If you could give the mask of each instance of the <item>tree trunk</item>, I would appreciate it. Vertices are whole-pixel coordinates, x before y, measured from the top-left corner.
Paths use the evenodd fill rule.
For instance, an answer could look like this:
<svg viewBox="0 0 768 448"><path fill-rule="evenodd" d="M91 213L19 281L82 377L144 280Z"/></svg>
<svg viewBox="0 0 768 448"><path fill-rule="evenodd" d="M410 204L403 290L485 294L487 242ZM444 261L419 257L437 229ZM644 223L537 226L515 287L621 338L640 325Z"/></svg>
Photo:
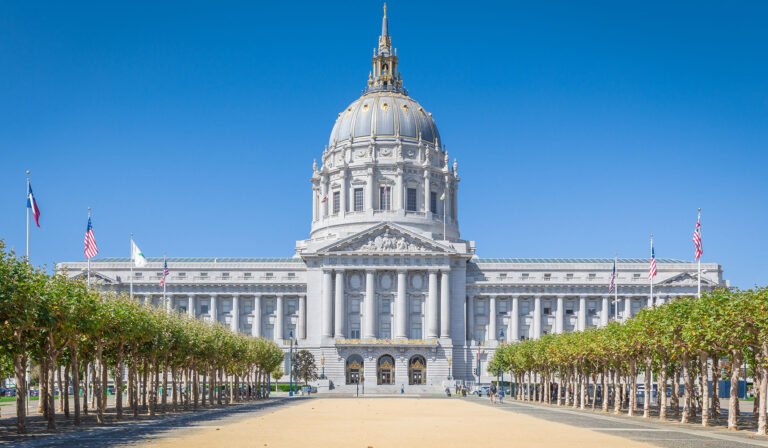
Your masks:
<svg viewBox="0 0 768 448"><path fill-rule="evenodd" d="M16 383L16 404L17 426L17 434L24 434L27 432L26 421L26 399L28 395L26 376L26 369L28 360L26 354L14 356L14 371Z"/></svg>
<svg viewBox="0 0 768 448"><path fill-rule="evenodd" d="M202 386L200 392L202 396L201 399L201 406L204 407L206 406L206 398L207 376L207 371L205 367L204 366L201 370L202 378Z"/></svg>
<svg viewBox="0 0 768 448"><path fill-rule="evenodd" d="M66 395L64 392L64 381L62 377L62 371L61 367L57 365L56 368L56 379L58 384L59 396L59 401L58 412L63 414L64 410L64 404L66 400Z"/></svg>
<svg viewBox="0 0 768 448"><path fill-rule="evenodd" d="M80 382L80 367L77 356L77 351L75 345L71 343L70 347L71 351L71 363L73 391L74 399L73 398L74 410L74 423L77 427L81 424L80 417L80 402L79 398Z"/></svg>
<svg viewBox="0 0 768 448"><path fill-rule="evenodd" d="M163 359L162 370L162 386L161 407L163 413L167 412L167 401L168 371L168 367L167 356Z"/></svg>
<svg viewBox="0 0 768 448"><path fill-rule="evenodd" d="M667 370L668 366L666 361L662 361L661 364L657 385L659 406L659 420L663 421L666 420L667 412L667 396L666 392L667 378Z"/></svg>
<svg viewBox="0 0 768 448"><path fill-rule="evenodd" d="M43 414L44 419L47 417L48 389L47 385L48 383L47 378L48 374L47 361L43 355L40 360L39 367L38 399L37 414Z"/></svg>
<svg viewBox="0 0 768 448"><path fill-rule="evenodd" d="M143 363L142 380L141 394L142 398L142 411L146 412L148 409L147 401L147 397L149 390L148 391L149 383L148 385L149 367L148 359L144 359Z"/></svg>
<svg viewBox="0 0 768 448"><path fill-rule="evenodd" d="M103 349L99 341L96 348L96 355L93 379L94 387L92 396L96 398L97 422L101 424L103 422L104 404L102 400L103 395L101 390L102 384L100 380L101 373L103 370L101 366L103 362Z"/></svg>
<svg viewBox="0 0 768 448"><path fill-rule="evenodd" d="M741 370L743 355L741 350L732 350L731 380L729 404L728 419L728 430L738 430L738 396L739 374Z"/></svg>
<svg viewBox="0 0 768 448"><path fill-rule="evenodd" d="M71 364L67 363L64 368L64 398L65 396L64 403L64 414L67 419L71 418L70 417L69 391L70 383L71 385L70 376L70 368Z"/></svg>
<svg viewBox="0 0 768 448"><path fill-rule="evenodd" d="M652 373L651 368L651 364L652 360L648 358L645 363L644 382L644 387L643 418L650 418L650 404L652 392L651 386L652 388L651 377Z"/></svg>
<svg viewBox="0 0 768 448"><path fill-rule="evenodd" d="M609 369L605 366L602 371L602 374L601 407L602 412L607 413L609 412L609 384L610 380L609 373Z"/></svg>
<svg viewBox="0 0 768 448"><path fill-rule="evenodd" d="M712 360L711 370L712 382L711 407L712 419L717 419L721 412L719 396L720 386L719 388L720 373L719 362L720 354L716 353L709 356Z"/></svg>
<svg viewBox="0 0 768 448"><path fill-rule="evenodd" d="M579 409L584 410L586 407L586 402L588 398L588 391L589 377L588 373L582 371L580 374L580 379L579 383L580 387L580 398Z"/></svg>
<svg viewBox="0 0 768 448"><path fill-rule="evenodd" d="M684 388L684 401L681 420L681 423L689 423L691 413L691 409L693 405L692 392L693 394L693 379L691 373L687 354L683 354L682 361Z"/></svg>
<svg viewBox="0 0 768 448"><path fill-rule="evenodd" d="M701 416L702 426L709 426L709 396L708 365L708 353L705 351L700 351L700 368L701 390Z"/></svg>
<svg viewBox="0 0 768 448"><path fill-rule="evenodd" d="M115 357L115 399L116 419L121 419L123 411L122 406L123 408L123 355L122 344L119 344L116 351Z"/></svg>
<svg viewBox="0 0 768 448"><path fill-rule="evenodd" d="M108 405L108 369L106 361L102 356L101 370L101 374L100 381L101 381L100 388L102 404L102 408L103 412L106 412Z"/></svg>
<svg viewBox="0 0 768 448"><path fill-rule="evenodd" d="M47 401L47 412L46 416L47 420L47 428L50 430L55 430L56 426L55 415L56 417L55 402L56 374L56 355L53 343L53 337L52 335L49 336L47 368L48 366L47 383L48 392Z"/></svg>
<svg viewBox="0 0 768 448"><path fill-rule="evenodd" d="M670 404L672 408L675 417L679 417L680 415L679 384L680 373L676 365L673 370L671 390Z"/></svg>
<svg viewBox="0 0 768 448"><path fill-rule="evenodd" d="M199 376L199 372L196 368L191 371L193 372L192 391L194 399L193 404L193 409L196 410L198 409L199 397L200 390L199 389L199 384L200 380Z"/></svg>
<svg viewBox="0 0 768 448"><path fill-rule="evenodd" d="M178 411L177 392L177 382L176 378L177 374L177 370L176 366L171 367L172 399L172 410L174 413Z"/></svg>
<svg viewBox="0 0 768 448"><path fill-rule="evenodd" d="M88 402L90 382L89 381L89 364L84 358L82 362L83 382L83 399L82 403L83 411L83 415L88 416Z"/></svg>
<svg viewBox="0 0 768 448"><path fill-rule="evenodd" d="M159 368L156 356L153 356L150 363L151 375L150 407L150 415L153 416L156 414L157 410L158 400L159 372Z"/></svg>
<svg viewBox="0 0 768 448"><path fill-rule="evenodd" d="M764 343L762 347L762 355L760 361L762 361L763 365L759 367L761 379L759 390L760 401L756 404L758 407L757 411L758 415L758 422L757 435L768 435L768 418L767 414L768 410L768 389L768 369L764 365L765 361L768 360L768 343Z"/></svg>
<svg viewBox="0 0 768 448"><path fill-rule="evenodd" d="M628 415L633 417L637 405L636 401L637 393L637 364L635 359L630 359L630 385L629 398Z"/></svg>

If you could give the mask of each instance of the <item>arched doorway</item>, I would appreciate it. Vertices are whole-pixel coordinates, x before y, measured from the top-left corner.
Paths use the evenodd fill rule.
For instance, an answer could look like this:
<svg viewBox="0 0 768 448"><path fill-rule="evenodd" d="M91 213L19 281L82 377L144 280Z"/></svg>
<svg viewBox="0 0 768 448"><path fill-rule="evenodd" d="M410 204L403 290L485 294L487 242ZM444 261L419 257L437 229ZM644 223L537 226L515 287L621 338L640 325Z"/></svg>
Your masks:
<svg viewBox="0 0 768 448"><path fill-rule="evenodd" d="M345 369L346 375L346 384L358 384L362 375L364 362L362 356L355 354L348 356L346 361L346 365Z"/></svg>
<svg viewBox="0 0 768 448"><path fill-rule="evenodd" d="M381 385L384 384L394 384L395 369L395 365L394 358L390 355L386 354L381 356L378 360L377 365L377 384Z"/></svg>
<svg viewBox="0 0 768 448"><path fill-rule="evenodd" d="M419 355L414 355L409 361L409 368L408 372L409 380L409 385L417 385L426 384L426 360L423 356Z"/></svg>

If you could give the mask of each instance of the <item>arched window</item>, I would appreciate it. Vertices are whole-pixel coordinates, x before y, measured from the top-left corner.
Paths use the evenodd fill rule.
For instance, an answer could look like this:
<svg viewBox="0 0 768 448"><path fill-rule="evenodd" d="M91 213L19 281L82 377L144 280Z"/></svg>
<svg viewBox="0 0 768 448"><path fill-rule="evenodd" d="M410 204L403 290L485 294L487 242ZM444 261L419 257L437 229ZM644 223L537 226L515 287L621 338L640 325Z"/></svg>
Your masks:
<svg viewBox="0 0 768 448"><path fill-rule="evenodd" d="M426 360L423 356L419 355L414 355L409 361L409 368L408 372L409 380L409 385L419 385L426 384Z"/></svg>
<svg viewBox="0 0 768 448"><path fill-rule="evenodd" d="M378 360L377 365L377 384L394 384L395 369L395 365L394 358L390 355L386 354L381 356Z"/></svg>
<svg viewBox="0 0 768 448"><path fill-rule="evenodd" d="M362 356L355 354L348 356L346 361L346 365L345 369L346 373L346 384L358 384L363 373L363 369L364 363Z"/></svg>

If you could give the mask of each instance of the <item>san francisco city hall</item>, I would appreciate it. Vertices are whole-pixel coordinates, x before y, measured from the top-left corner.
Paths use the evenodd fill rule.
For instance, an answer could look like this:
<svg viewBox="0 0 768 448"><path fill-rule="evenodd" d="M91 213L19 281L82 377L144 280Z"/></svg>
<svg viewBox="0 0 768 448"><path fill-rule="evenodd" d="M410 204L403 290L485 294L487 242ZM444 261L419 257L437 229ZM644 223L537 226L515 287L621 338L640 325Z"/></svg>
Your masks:
<svg viewBox="0 0 768 448"><path fill-rule="evenodd" d="M299 348L312 351L327 380L320 380L321 390L350 391L364 377L367 392L397 392L403 384L407 392L437 391L453 380L490 382L485 366L499 343L600 326L635 314L640 308L696 293L696 263L659 258L653 300L649 299L648 258L618 258L618 304L608 289L614 259L512 258L478 258L474 241L462 239L459 230L459 169L444 149L433 116L404 89L396 52L391 45L385 8L381 34L363 95L338 113L328 144L312 171L312 220L309 238L298 241L292 258L168 258L167 303L162 304L162 258L151 258L146 266L133 269L133 294L144 302L168 307L202 320L222 322L236 331L274 340L288 349L291 334ZM131 272L129 258L100 258L91 261L91 278L104 287L128 292ZM719 263L703 263L703 288L726 286ZM85 275L86 262L59 263L56 269L74 277Z"/></svg>

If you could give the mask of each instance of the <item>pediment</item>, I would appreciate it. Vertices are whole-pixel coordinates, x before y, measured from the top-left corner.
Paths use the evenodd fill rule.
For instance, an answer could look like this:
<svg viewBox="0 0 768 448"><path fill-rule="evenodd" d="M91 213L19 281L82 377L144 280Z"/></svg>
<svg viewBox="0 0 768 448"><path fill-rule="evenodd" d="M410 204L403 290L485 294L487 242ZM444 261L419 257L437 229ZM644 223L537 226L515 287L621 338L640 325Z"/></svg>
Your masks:
<svg viewBox="0 0 768 448"><path fill-rule="evenodd" d="M673 276L669 278L658 283L658 285L673 286L697 286L698 282L696 273L683 272L683 273ZM702 276L702 285L712 286L716 286L716 283Z"/></svg>
<svg viewBox="0 0 768 448"><path fill-rule="evenodd" d="M91 284L113 284L117 282L113 279L105 275L91 270L90 277ZM84 271L73 277L74 278L79 279L86 280L88 275L86 271Z"/></svg>
<svg viewBox="0 0 768 448"><path fill-rule="evenodd" d="M323 248L318 252L331 253L345 252L353 253L454 253L453 249L393 224L387 223L378 225L372 228L349 237Z"/></svg>

